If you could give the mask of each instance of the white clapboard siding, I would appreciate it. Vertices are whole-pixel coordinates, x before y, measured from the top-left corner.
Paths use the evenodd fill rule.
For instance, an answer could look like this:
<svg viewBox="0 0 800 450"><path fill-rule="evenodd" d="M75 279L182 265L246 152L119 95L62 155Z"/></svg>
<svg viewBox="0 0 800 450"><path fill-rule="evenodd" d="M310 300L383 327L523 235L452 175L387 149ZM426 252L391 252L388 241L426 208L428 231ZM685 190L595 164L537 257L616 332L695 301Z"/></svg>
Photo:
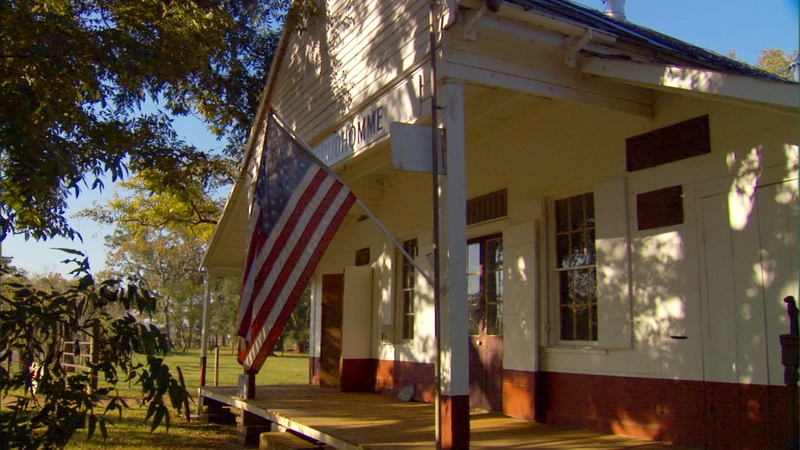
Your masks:
<svg viewBox="0 0 800 450"><path fill-rule="evenodd" d="M428 16L427 3L418 1L410 4L400 2L350 3L350 9L344 9L343 2L330 3L328 15L332 23L348 22L338 30L335 24L332 29L318 19L303 33L295 32L287 36L290 40L271 96L272 102L283 115L294 118L292 124L301 135L310 139L335 126L337 120L349 112L360 109L360 104L425 57L427 50ZM330 42L329 55L316 54L320 42ZM321 56L331 62L323 66L319 61Z"/></svg>

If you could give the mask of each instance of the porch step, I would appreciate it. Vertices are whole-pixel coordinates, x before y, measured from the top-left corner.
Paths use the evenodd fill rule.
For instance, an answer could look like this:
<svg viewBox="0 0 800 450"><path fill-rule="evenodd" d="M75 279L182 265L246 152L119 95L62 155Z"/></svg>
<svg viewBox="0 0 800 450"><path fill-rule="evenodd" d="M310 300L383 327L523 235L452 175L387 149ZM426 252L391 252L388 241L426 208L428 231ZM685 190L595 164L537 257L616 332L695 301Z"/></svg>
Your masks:
<svg viewBox="0 0 800 450"><path fill-rule="evenodd" d="M305 440L288 432L261 432L259 440L259 450L320 450L320 446Z"/></svg>

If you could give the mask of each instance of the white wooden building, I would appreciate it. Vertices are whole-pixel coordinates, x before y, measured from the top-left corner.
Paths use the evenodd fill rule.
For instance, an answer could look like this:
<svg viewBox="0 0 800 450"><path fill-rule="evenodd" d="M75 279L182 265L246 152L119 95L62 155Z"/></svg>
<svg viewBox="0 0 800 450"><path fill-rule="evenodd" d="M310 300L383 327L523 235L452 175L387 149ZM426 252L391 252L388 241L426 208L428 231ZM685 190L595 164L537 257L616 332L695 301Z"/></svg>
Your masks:
<svg viewBox="0 0 800 450"><path fill-rule="evenodd" d="M430 125L432 118L432 60L436 60L437 117L445 150L441 162L447 173L437 178L439 197L442 443L445 448L468 448L468 407L485 408L526 419L648 438L699 448L781 448L786 444L788 403L778 337L790 328L783 297L798 295L798 86L670 37L564 0L448 0L436 10L436 56L431 58L430 2L421 0L327 0L305 20L290 23L286 28L264 92L263 107L270 106L323 158L430 275L435 241L432 174L396 169L392 162L391 123ZM434 402L436 349L433 288L359 207L353 207L319 264L313 283L310 383ZM247 165L232 192L203 264L212 276L242 276L253 168ZM259 152L259 115L247 153Z"/></svg>

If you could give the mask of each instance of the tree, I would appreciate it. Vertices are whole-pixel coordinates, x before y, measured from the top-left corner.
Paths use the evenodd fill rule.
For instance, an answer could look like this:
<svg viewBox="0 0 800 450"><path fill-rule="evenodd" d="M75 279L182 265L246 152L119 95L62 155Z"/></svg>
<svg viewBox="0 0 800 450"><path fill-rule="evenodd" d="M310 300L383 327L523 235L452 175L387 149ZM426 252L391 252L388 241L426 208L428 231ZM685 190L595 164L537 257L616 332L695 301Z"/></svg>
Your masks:
<svg viewBox="0 0 800 450"><path fill-rule="evenodd" d="M5 283L11 294L0 294L0 395L5 403L9 398L11 411L0 415L0 428L6 448L37 449L63 448L78 429L85 427L90 438L98 429L105 438L110 420L108 413L121 413L126 404L115 388L118 382L130 379L141 384L153 430L163 422L169 427L170 417L168 401L180 412L188 413L188 391L170 375L169 369L157 355L167 351L166 339L157 328L139 323L135 316L152 314L156 304L155 298L136 283L117 280L96 281L89 272L86 260L75 259L74 281L67 286L55 289L38 288L27 282ZM61 358L65 344L74 340L93 338L96 350L87 370L68 371ZM22 274L10 274L5 266L0 268L0 274L24 279ZM101 377L109 387L97 388L94 379ZM14 370L9 363L15 354L18 362ZM115 305L122 313L112 314ZM137 354L143 354L144 363L138 360Z"/></svg>
<svg viewBox="0 0 800 450"><path fill-rule="evenodd" d="M209 306L208 315L208 338L214 340L218 346L223 345L228 345L227 338L237 335L235 327L237 317L242 285L242 280L238 278L225 277L218 280L214 289Z"/></svg>
<svg viewBox="0 0 800 450"><path fill-rule="evenodd" d="M295 343L298 352L302 352L305 350L309 340L310 316L310 302L311 290L307 288L299 300L286 325L279 340L280 345L284 346L285 340L289 340Z"/></svg>
<svg viewBox="0 0 800 450"><path fill-rule="evenodd" d="M789 54L785 54L783 50L770 48L759 51L760 56L754 67L756 67L774 74L788 80L794 80L794 75L791 66L792 62L798 57L798 51L796 50Z"/></svg>
<svg viewBox="0 0 800 450"><path fill-rule="evenodd" d="M140 176L136 176L118 186L128 195L122 196L117 194L103 206L96 206L79 214L101 223L113 226L113 233L106 237L106 246L109 250L106 262L111 271L119 276L132 276L142 281L147 288L159 294L160 302L156 320L164 326L166 334L170 342L186 348L198 337L203 297L203 279L199 269L205 249L205 243L212 233L214 221L221 209L220 203L204 193L199 187L192 193L153 192L147 188L147 181Z"/></svg>
<svg viewBox="0 0 800 450"><path fill-rule="evenodd" d="M760 57L755 64L755 67L778 76L787 80L794 81L794 75L791 66L798 55L797 49L791 53L787 54L782 50L771 48L759 50ZM735 49L730 49L726 56L737 61L745 62L738 58L737 53Z"/></svg>
<svg viewBox="0 0 800 450"><path fill-rule="evenodd" d="M137 174L145 190L170 197L178 210L191 212L192 227L215 221L204 194L229 181L246 141L289 0L12 0L0 3L0 97L5 100L0 112L0 242L11 232L42 240L57 236L78 237L65 218L67 200L87 189L102 189L105 177L116 183L131 172ZM77 282L65 290L33 288L23 280L3 290L0 312L0 362L10 358L10 347L43 369L35 373L0 371L0 390L5 396L15 388L29 389L34 380L45 397L40 410L25 396L16 404L13 416L2 415L3 437L10 446L29 448L63 446L77 427L85 423L91 435L97 426L105 434L106 419L96 413L99 399L112 391L86 391L86 374L75 377L64 373L52 351L65 337L86 332L102 338L107 356L91 369L115 384L118 373L133 373L143 384L154 426L169 418L163 399L168 393L173 402L180 402L181 392L155 352L165 348L166 338L154 326L138 324L137 316L149 317L156 309L156 297L144 292L140 282L129 284L111 280L96 284L85 259L75 273ZM224 154L205 153L178 139L171 122L172 115L199 114L218 136L225 136L229 143ZM136 350L147 354L146 366L131 362ZM121 410L122 402L111 396L106 411ZM300 0L301 7L292 10L313 11L313 0ZM127 229L128 236L144 236L145 231ZM53 326L53 334L40 332ZM114 304L121 317L112 314ZM4 283L14 278L6 274Z"/></svg>
<svg viewBox="0 0 800 450"><path fill-rule="evenodd" d="M207 187L230 175L225 156L204 153L177 138L168 115L198 113L208 121L213 131L230 139L229 157L242 149L278 38L278 32L289 0L14 0L0 3L0 97L5 101L0 116L0 238L11 232L42 240L56 235L77 237L64 216L67 198L86 189L102 188L104 175L117 182L129 171L142 174L151 185L177 193L186 190L185 181ZM163 111L155 108L153 104L163 105Z"/></svg>

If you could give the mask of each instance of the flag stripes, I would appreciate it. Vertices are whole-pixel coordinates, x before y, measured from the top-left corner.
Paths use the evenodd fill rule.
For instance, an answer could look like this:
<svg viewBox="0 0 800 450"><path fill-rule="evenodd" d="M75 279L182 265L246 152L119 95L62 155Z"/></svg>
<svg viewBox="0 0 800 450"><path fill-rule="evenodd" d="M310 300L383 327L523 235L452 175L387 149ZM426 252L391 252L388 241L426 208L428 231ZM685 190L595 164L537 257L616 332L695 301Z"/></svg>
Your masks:
<svg viewBox="0 0 800 450"><path fill-rule="evenodd" d="M330 241L355 200L351 191L295 140L269 115L264 148L257 178L250 223L251 232L237 326L237 331L244 345L240 350L238 360L249 373L257 373L274 346Z"/></svg>

